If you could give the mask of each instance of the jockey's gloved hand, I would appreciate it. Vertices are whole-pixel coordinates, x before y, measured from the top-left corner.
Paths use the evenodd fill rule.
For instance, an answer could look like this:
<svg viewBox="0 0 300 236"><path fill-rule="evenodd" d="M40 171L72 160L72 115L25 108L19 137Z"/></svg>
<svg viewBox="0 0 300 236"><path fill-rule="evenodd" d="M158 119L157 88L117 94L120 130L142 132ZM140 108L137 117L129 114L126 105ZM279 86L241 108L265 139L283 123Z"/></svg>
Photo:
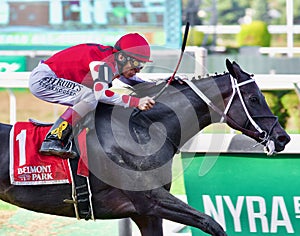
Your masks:
<svg viewBox="0 0 300 236"><path fill-rule="evenodd" d="M150 109L153 108L153 107L155 103L154 99L150 97L147 96L147 97L140 98L140 99L139 103L137 107L140 111L141 110L145 111Z"/></svg>
<svg viewBox="0 0 300 236"><path fill-rule="evenodd" d="M183 80L188 80L188 77L185 75L175 75L173 80L176 80L180 82L178 83L182 83L185 81ZM171 77L171 76L166 79L168 81Z"/></svg>
<svg viewBox="0 0 300 236"><path fill-rule="evenodd" d="M176 80L181 84L185 83L184 82L184 80L188 80L188 77L185 75L176 75L174 79Z"/></svg>

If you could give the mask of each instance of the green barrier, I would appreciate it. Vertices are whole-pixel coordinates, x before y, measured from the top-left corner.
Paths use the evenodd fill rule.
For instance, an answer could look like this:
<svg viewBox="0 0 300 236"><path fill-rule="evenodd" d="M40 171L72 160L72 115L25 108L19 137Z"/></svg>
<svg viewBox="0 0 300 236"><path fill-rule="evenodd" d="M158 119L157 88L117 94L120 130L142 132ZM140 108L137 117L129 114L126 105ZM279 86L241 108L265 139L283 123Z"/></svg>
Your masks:
<svg viewBox="0 0 300 236"><path fill-rule="evenodd" d="M25 71L26 69L26 57L24 56L0 56L0 72L12 72Z"/></svg>
<svg viewBox="0 0 300 236"><path fill-rule="evenodd" d="M0 72L21 72L26 71L26 57L24 56L0 56ZM13 89L16 91L27 91L19 87L19 89ZM0 88L0 91L3 91L7 89Z"/></svg>
<svg viewBox="0 0 300 236"><path fill-rule="evenodd" d="M225 228L228 235L256 236L261 235L300 235L300 154L284 154L273 157L268 157L264 154L238 153L230 153L212 154L198 153L195 155L183 152L182 157L184 172L184 177L188 203L197 209L211 216L215 219ZM214 165L203 176L198 175L203 163L211 161ZM192 228L192 236L204 235L208 235L196 229Z"/></svg>

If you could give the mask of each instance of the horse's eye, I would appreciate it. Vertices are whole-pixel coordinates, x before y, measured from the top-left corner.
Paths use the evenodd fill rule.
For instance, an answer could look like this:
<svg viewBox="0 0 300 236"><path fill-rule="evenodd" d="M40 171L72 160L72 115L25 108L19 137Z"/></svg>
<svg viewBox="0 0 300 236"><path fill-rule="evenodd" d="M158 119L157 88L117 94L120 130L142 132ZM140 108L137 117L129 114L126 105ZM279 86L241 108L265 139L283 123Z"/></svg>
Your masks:
<svg viewBox="0 0 300 236"><path fill-rule="evenodd" d="M249 100L253 103L258 103L259 101L259 99L255 96L251 96Z"/></svg>

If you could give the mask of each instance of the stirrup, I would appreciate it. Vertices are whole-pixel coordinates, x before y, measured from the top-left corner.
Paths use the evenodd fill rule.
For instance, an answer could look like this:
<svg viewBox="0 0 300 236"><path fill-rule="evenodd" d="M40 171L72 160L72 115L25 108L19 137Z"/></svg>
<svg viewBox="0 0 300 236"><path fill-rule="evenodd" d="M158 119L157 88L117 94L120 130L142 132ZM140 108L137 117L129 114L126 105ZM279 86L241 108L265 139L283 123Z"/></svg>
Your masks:
<svg viewBox="0 0 300 236"><path fill-rule="evenodd" d="M59 150L59 148L55 149L52 145L52 148L50 143L48 147L47 147L47 141L45 140L42 145L41 149L39 151L40 154L48 156L56 156L64 159L73 158L71 159L78 157L77 153L72 150L72 141L69 141L65 148L61 147ZM43 148L43 146L46 146L46 147Z"/></svg>

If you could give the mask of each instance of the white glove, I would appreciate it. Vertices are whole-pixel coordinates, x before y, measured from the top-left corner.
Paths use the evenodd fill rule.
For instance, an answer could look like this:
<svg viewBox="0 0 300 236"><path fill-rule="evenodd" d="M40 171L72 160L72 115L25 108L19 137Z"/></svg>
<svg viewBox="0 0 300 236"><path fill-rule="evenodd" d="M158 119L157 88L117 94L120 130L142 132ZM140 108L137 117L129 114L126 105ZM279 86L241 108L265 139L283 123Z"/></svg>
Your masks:
<svg viewBox="0 0 300 236"><path fill-rule="evenodd" d="M153 108L153 107L155 103L155 102L152 98L147 96L147 97L140 98L139 104L138 107L137 105L138 109L145 111L150 109Z"/></svg>

